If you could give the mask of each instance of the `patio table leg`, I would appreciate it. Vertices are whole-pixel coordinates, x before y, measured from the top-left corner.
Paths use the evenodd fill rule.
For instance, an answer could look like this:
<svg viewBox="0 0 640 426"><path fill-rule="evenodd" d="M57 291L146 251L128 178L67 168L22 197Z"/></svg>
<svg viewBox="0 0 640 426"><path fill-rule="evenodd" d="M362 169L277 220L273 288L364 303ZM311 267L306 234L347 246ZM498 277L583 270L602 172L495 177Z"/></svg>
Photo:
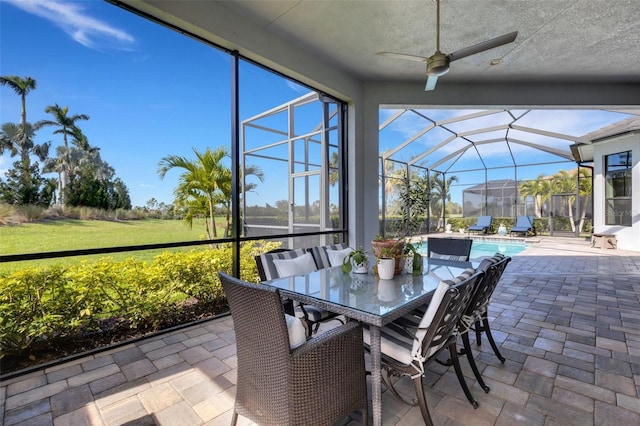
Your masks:
<svg viewBox="0 0 640 426"><path fill-rule="evenodd" d="M381 347L380 328L376 326L370 326L370 340L371 370L371 386L372 410L373 426L382 426L382 383L381 360Z"/></svg>

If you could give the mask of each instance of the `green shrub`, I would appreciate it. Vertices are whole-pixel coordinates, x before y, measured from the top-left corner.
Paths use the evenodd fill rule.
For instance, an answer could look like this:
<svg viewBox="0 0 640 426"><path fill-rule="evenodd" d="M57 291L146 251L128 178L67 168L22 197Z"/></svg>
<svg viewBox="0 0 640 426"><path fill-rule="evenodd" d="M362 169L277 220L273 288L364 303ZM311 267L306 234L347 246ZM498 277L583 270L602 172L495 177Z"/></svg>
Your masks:
<svg viewBox="0 0 640 426"><path fill-rule="evenodd" d="M222 306L226 304L223 291L217 275L217 271L232 272L232 248L230 244L221 244L216 247L200 250L195 249L188 252L165 252L159 255L150 263L132 257L120 262L114 262L108 257L95 261L84 261L68 266L57 265L38 268L29 268L0 274L0 358L10 353L20 353L29 349L36 339L49 339L95 328L101 320L112 318L128 323L131 327L159 325L162 313L179 309L182 303L187 299L195 303L214 303ZM247 242L242 245L240 267L242 279L252 282L259 282L254 256L280 246L279 242Z"/></svg>

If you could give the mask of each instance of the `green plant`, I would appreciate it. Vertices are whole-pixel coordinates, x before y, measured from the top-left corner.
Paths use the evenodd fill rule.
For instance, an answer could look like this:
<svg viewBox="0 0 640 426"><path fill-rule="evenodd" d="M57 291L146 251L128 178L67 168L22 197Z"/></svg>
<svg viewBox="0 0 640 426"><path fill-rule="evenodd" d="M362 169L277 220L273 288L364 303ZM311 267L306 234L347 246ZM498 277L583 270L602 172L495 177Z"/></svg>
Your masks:
<svg viewBox="0 0 640 426"><path fill-rule="evenodd" d="M166 252L159 255L150 263L133 257L118 262L108 257L95 261L85 260L74 264L24 268L18 271L0 273L0 358L8 354L26 354L33 357L29 350L37 340L53 341L60 336L68 336L82 331L95 329L101 320L111 319L145 331L157 328L163 313L179 310L186 303L217 307L216 313L224 312L226 304L224 295L217 275L217 271L232 272L231 244L222 244L218 247L180 252ZM240 272L242 280L259 282L254 256L277 247L281 243L252 241L243 244L240 253Z"/></svg>
<svg viewBox="0 0 640 426"><path fill-rule="evenodd" d="M404 248L404 254L406 257L411 256L413 257L413 265L412 274L415 276L422 274L423 262L422 256L419 249L422 244L422 238L418 242L414 243L410 241L406 241Z"/></svg>
<svg viewBox="0 0 640 426"><path fill-rule="evenodd" d="M402 255L402 250L403 249L398 246L382 246L375 256L379 259L382 258L395 258Z"/></svg>
<svg viewBox="0 0 640 426"><path fill-rule="evenodd" d="M347 273L351 272L352 268L352 260L357 264L361 264L368 261L367 253L361 245L358 248L350 252L343 260L342 267L342 272Z"/></svg>

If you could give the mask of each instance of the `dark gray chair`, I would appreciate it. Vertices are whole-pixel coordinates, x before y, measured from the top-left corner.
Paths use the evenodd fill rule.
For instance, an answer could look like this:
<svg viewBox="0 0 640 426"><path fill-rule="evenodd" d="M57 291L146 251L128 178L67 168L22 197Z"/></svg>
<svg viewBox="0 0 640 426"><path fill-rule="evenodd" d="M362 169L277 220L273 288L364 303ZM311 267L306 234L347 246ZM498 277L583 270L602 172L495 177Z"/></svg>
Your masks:
<svg viewBox="0 0 640 426"><path fill-rule="evenodd" d="M492 258L488 259L491 263L486 270L486 275L481 284L476 291L473 298L468 311L464 319L471 329L475 331L476 337L476 344L481 346L481 334L484 332L491 346L494 353L499 360L504 363L505 359L500 352L495 342L491 333L488 317L488 308L490 299L508 264L511 260L511 257L496 253ZM461 333L463 333L463 341L466 337L465 347L470 353L470 347L468 343L468 336L462 324L459 328ZM479 382L481 382L481 378L476 374Z"/></svg>
<svg viewBox="0 0 640 426"><path fill-rule="evenodd" d="M479 216L475 225L471 225L468 229L468 233L472 232L473 231L475 232L488 233L492 223L492 216Z"/></svg>
<svg viewBox="0 0 640 426"><path fill-rule="evenodd" d="M308 249L277 249L255 256L256 264L261 281L265 281L301 273L307 273L317 269L316 263ZM317 331L321 322L332 320L342 321L337 314L309 305L287 302L286 307L287 313L300 317L304 319L308 334L310 336ZM296 260L306 260L306 262L294 263L290 266L284 264L289 261L296 262Z"/></svg>
<svg viewBox="0 0 640 426"><path fill-rule="evenodd" d="M391 393L405 403L419 406L425 423L430 426L433 424L426 402L423 385L423 379L426 366L435 360L442 351L448 350L457 375L463 386L468 399L472 401L473 397L465 381L458 361L456 344L457 334L456 328L459 320L466 310L476 283L482 277L483 272L469 269L454 280L441 281L428 306L418 315L411 313L381 328L382 352L382 361L386 374L385 381ZM413 379L416 401L406 401L395 388L391 377L409 376ZM365 344L368 348L369 340L368 329L364 328Z"/></svg>
<svg viewBox="0 0 640 426"><path fill-rule="evenodd" d="M473 240L468 238L437 238L429 237L427 241L428 253L428 257L431 258L447 260L468 261L469 259Z"/></svg>
<svg viewBox="0 0 640 426"><path fill-rule="evenodd" d="M245 282L220 272L219 276L231 311L236 339L237 369L237 382L235 403L231 425L235 425L239 414L260 425L331 425L355 411L360 411L363 419L363 424L367 424L368 414L365 362L361 326L354 320L312 338L291 350L284 311L279 290L273 287Z"/></svg>
<svg viewBox="0 0 640 426"><path fill-rule="evenodd" d="M533 216L517 216L515 224L510 230L511 237L513 233L524 233L526 237L529 232L533 232Z"/></svg>

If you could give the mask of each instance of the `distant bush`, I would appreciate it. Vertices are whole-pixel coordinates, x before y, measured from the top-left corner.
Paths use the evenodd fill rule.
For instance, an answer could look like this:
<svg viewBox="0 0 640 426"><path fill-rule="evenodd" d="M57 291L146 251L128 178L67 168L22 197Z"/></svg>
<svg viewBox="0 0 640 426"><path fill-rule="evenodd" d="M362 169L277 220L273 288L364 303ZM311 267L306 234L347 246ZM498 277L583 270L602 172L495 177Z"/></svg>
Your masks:
<svg viewBox="0 0 640 426"><path fill-rule="evenodd" d="M133 327L152 327L158 324L160 313L178 309L186 299L194 303L206 303L215 302L221 306L227 306L217 274L218 270L232 273L232 250L230 245L226 244L219 247L186 252L164 253L155 257L150 264L132 257L122 262L113 262L106 258L93 262L84 261L70 266L53 266L37 268L26 268L19 271L0 275L0 357L27 351L37 339L52 339L95 328L100 320L114 318ZM254 256L261 253L278 247L281 243L271 242L247 242L242 245L240 267L242 279L252 282L259 282Z"/></svg>
<svg viewBox="0 0 640 426"><path fill-rule="evenodd" d="M44 207L33 205L22 205L14 206L0 201L0 226L5 225L14 225L54 219L100 220L110 221L127 220L139 220L148 218L149 214L141 209L134 209L128 210L124 209L108 210L90 207L80 207L55 205L45 209Z"/></svg>
<svg viewBox="0 0 640 426"><path fill-rule="evenodd" d="M16 208L4 202L0 202L0 225L11 225L20 223L18 212Z"/></svg>

